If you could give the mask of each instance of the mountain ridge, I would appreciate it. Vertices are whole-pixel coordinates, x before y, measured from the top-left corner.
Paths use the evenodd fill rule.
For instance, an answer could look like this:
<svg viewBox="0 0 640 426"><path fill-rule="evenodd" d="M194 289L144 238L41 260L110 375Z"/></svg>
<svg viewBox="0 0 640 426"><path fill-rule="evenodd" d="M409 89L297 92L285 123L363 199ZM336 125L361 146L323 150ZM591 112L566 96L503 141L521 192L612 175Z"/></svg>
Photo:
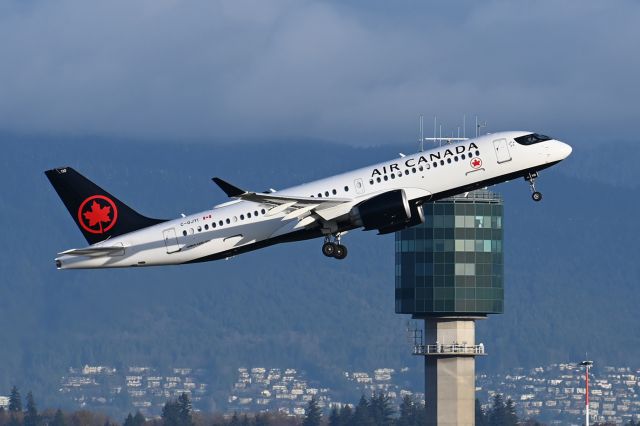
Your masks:
<svg viewBox="0 0 640 426"><path fill-rule="evenodd" d="M216 372L213 386L223 391L238 365L290 365L307 370L331 383L345 369L370 369L387 366L416 368L416 386L422 383L420 359L412 356L403 331L408 317L394 314L393 237L355 231L345 237L351 253L344 263L323 258L318 240L279 245L224 261L194 265L126 270L56 271L52 260L58 251L84 245L83 239L42 172L54 166L71 165L141 213L159 217L177 217L179 213L201 211L227 199L209 180L215 174L248 189L282 188L396 156L398 146L356 148L335 144L274 143L259 145L196 145L167 143L155 145L125 141L100 141L107 146L97 148L93 139L34 141L1 136L5 157L1 160L6 186L0 194L0 218L7 226L3 240L12 248L0 257L0 311L7 322L0 330L0 339L11 349L0 354L0 390L14 384L52 395L42 401L56 403L56 382L69 366L88 364L179 366L205 367ZM632 363L640 354L640 340L624 330L638 326L634 309L640 298L634 287L640 271L634 261L640 254L634 241L640 227L633 219L638 210L639 189L600 178L603 170L615 171L616 162L601 163L598 176L573 173L595 163L589 152L577 149L567 161L543 173L537 183L546 198L540 203L532 203L526 183L520 180L493 187L505 198L505 312L478 323L478 340L484 342L490 355L478 362L478 370L487 371L582 357L586 350L597 360Z"/></svg>

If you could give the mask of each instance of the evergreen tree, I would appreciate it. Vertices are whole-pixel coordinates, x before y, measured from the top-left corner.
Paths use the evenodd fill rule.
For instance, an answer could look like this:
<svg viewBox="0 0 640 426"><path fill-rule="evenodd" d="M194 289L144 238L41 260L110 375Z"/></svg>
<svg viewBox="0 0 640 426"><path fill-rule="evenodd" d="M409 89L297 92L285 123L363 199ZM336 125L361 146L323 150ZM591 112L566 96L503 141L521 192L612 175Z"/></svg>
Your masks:
<svg viewBox="0 0 640 426"><path fill-rule="evenodd" d="M353 416L353 423L358 426L371 426L375 425L375 424L370 412L370 406L367 400L364 395L362 395L358 404L356 407L355 412Z"/></svg>
<svg viewBox="0 0 640 426"><path fill-rule="evenodd" d="M320 426L322 419L322 414L315 396L309 401L305 411L305 417L303 422L303 426Z"/></svg>
<svg viewBox="0 0 640 426"><path fill-rule="evenodd" d="M177 404L178 404L178 408L179 426L193 426L192 415L192 404L189 397L187 393L182 393L178 399Z"/></svg>
<svg viewBox="0 0 640 426"><path fill-rule="evenodd" d="M40 422L38 413L37 409L33 395L31 391L27 395L27 408L24 417L24 426L38 426Z"/></svg>
<svg viewBox="0 0 640 426"><path fill-rule="evenodd" d="M11 390L10 396L9 399L9 411L12 412L21 412L23 410L21 396L16 386L13 386Z"/></svg>
<svg viewBox="0 0 640 426"><path fill-rule="evenodd" d="M518 417L516 413L515 404L511 398L509 398L506 403L505 408L505 424L508 426L516 426L519 421Z"/></svg>
<svg viewBox="0 0 640 426"><path fill-rule="evenodd" d="M393 419L396 412L391 401L391 398L386 394L381 393L378 398L378 404L381 416L382 424L384 426L389 426L393 424Z"/></svg>
<svg viewBox="0 0 640 426"><path fill-rule="evenodd" d="M250 426L250 422L248 417L247 414L244 414L242 418L241 426Z"/></svg>
<svg viewBox="0 0 640 426"><path fill-rule="evenodd" d="M133 418L133 422L132 425L135 426L143 426L146 422L146 420L143 414L142 414L139 410Z"/></svg>
<svg viewBox="0 0 640 426"><path fill-rule="evenodd" d="M257 413L254 418L254 422L255 426L268 426L270 422L269 421L269 417L267 413Z"/></svg>
<svg viewBox="0 0 640 426"><path fill-rule="evenodd" d="M415 422L414 424L418 425L422 425L426 424L427 416L427 408L425 404L419 403L421 404L416 404L416 408L415 412L416 414L415 418Z"/></svg>
<svg viewBox="0 0 640 426"><path fill-rule="evenodd" d="M57 409L53 419L51 423L50 422L50 426L66 426L64 416L61 410Z"/></svg>
<svg viewBox="0 0 640 426"><path fill-rule="evenodd" d="M234 411L234 413L230 421L229 426L240 426L240 420L237 411Z"/></svg>
<svg viewBox="0 0 640 426"><path fill-rule="evenodd" d="M133 417L131 413L129 413L125 420L123 424L123 426L133 426Z"/></svg>
<svg viewBox="0 0 640 426"><path fill-rule="evenodd" d="M162 410L161 416L163 420L164 426L180 426L179 408L178 403L172 400L168 400L165 404Z"/></svg>
<svg viewBox="0 0 640 426"><path fill-rule="evenodd" d="M334 406L331 411L330 414L328 422L329 422L329 426L340 426L340 418L339 414L338 409Z"/></svg>
<svg viewBox="0 0 640 426"><path fill-rule="evenodd" d="M342 426L350 426L353 422L353 411L349 405L345 405L340 409L339 414L339 425Z"/></svg>
<svg viewBox="0 0 640 426"><path fill-rule="evenodd" d="M16 418L15 414L12 413L8 424L6 425L9 426L22 426L22 423Z"/></svg>
<svg viewBox="0 0 640 426"><path fill-rule="evenodd" d="M490 411L489 416L489 424L492 426L507 426L506 419L506 407L501 394L496 393L493 398L493 405Z"/></svg>
<svg viewBox="0 0 640 426"><path fill-rule="evenodd" d="M400 412L399 417L395 423L399 426L414 426L426 424L426 408L424 404L418 403L410 396L405 395L400 405Z"/></svg>
<svg viewBox="0 0 640 426"><path fill-rule="evenodd" d="M488 426L487 417L478 399L476 397L475 402L475 422L476 426Z"/></svg>

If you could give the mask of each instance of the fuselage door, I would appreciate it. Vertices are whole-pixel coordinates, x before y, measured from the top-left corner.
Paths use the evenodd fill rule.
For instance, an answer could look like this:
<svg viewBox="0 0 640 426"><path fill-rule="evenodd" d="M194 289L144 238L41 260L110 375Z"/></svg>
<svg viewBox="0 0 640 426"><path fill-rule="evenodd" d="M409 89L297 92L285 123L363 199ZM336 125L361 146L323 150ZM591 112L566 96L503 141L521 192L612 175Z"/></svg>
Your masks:
<svg viewBox="0 0 640 426"><path fill-rule="evenodd" d="M498 163L502 163L510 161L512 159L508 148L507 140L504 138L496 140L493 141L494 149Z"/></svg>
<svg viewBox="0 0 640 426"><path fill-rule="evenodd" d="M354 180L354 186L357 194L363 194L365 190L362 178L360 178Z"/></svg>
<svg viewBox="0 0 640 426"><path fill-rule="evenodd" d="M168 253L173 253L179 251L180 249L177 238L176 233L174 227L163 231L164 240L167 252Z"/></svg>

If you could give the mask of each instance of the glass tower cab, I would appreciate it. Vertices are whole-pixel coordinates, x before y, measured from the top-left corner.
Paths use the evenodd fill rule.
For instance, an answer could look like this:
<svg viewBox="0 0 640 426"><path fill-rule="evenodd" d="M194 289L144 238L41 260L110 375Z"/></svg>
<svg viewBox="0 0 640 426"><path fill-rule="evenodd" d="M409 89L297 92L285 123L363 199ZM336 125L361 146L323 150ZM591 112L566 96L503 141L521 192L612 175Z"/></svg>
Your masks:
<svg viewBox="0 0 640 426"><path fill-rule="evenodd" d="M479 190L462 195L423 204L425 223L395 233L395 311L399 314L412 314L414 318L450 316L480 316L503 313L504 298L503 281L503 200L498 194L487 190Z"/></svg>

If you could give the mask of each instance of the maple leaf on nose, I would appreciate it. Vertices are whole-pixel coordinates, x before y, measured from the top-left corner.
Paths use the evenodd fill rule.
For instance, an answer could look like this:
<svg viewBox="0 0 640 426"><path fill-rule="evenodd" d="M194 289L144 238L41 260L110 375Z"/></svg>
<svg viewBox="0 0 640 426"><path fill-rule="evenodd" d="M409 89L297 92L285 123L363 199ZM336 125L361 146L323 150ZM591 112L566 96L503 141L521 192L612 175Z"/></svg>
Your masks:
<svg viewBox="0 0 640 426"><path fill-rule="evenodd" d="M89 226L92 227L101 222L108 223L112 220L109 216L111 210L110 206L101 207L99 203L94 200L91 205L91 210L83 213L84 218L89 221Z"/></svg>

